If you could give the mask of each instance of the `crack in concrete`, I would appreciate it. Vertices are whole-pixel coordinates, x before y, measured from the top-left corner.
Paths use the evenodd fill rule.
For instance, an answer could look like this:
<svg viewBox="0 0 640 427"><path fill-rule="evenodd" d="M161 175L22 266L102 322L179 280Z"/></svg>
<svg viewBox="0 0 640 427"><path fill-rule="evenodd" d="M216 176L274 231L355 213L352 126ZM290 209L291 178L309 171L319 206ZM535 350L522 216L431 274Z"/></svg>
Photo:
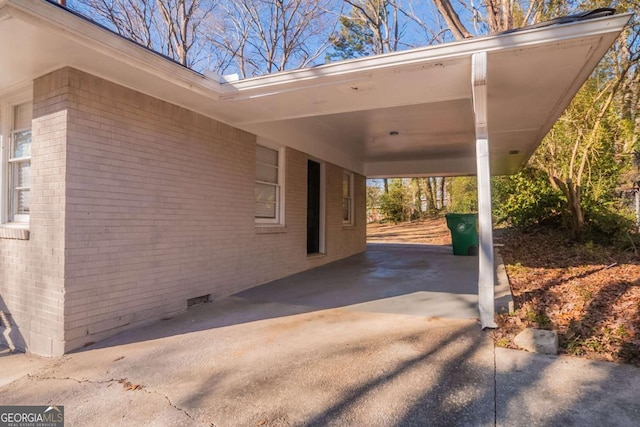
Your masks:
<svg viewBox="0 0 640 427"><path fill-rule="evenodd" d="M157 391L155 390L150 390L145 387L141 389L138 391L142 391L148 394L155 394L164 398L168 403L171 407L183 413L190 419L195 422L197 422L197 421L189 412L184 409L179 407L172 403L171 399L165 394ZM210 425L213 426L213 424Z"/></svg>
<svg viewBox="0 0 640 427"><path fill-rule="evenodd" d="M78 383L103 384L122 381L119 379L114 379L114 378L106 380L98 381L86 379L82 379L82 380L71 377L60 377L44 376L27 374L27 378L38 381L41 380L69 380L74 381Z"/></svg>
<svg viewBox="0 0 640 427"><path fill-rule="evenodd" d="M99 385L113 383L117 383L122 384L128 380L124 378L112 378L105 380L101 380L79 379L71 377L63 377L41 376L27 374L28 378L36 381L45 380L69 380L80 384L85 383ZM142 391L148 394L157 395L165 399L170 406L186 415L190 419L195 422L198 422L188 411L175 405L171 400L168 395L155 390L152 390L145 386L141 388L135 389L130 391ZM210 427L215 427L214 423L210 423Z"/></svg>

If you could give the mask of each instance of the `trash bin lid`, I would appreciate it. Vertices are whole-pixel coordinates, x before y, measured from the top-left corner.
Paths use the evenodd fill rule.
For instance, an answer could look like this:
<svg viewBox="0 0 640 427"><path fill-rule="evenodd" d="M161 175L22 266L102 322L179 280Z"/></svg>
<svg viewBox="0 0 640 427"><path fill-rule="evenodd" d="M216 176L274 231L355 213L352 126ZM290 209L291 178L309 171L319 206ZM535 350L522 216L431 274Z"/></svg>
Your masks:
<svg viewBox="0 0 640 427"><path fill-rule="evenodd" d="M447 213L446 215L445 213L445 218L449 218L456 219L454 218L462 219L473 218L477 218L478 214L476 213Z"/></svg>

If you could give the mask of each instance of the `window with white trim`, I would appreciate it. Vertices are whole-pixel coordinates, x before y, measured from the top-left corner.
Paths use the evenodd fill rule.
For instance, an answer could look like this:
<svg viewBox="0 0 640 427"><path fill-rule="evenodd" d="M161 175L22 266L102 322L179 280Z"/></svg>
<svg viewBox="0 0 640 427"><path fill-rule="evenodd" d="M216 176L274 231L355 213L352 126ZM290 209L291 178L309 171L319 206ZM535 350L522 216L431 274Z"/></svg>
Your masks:
<svg viewBox="0 0 640 427"><path fill-rule="evenodd" d="M354 221L353 220L354 203L353 200L353 180L354 176L351 172L344 171L343 176L342 188L343 200L342 206L343 210L343 225L353 225Z"/></svg>
<svg viewBox="0 0 640 427"><path fill-rule="evenodd" d="M283 150L256 144L256 170L255 193L255 220L257 224L283 224L283 182L284 178L283 161Z"/></svg>
<svg viewBox="0 0 640 427"><path fill-rule="evenodd" d="M8 133L8 143L4 145L4 160L6 199L6 218L8 222L28 224L30 209L31 165L31 147L32 133L31 129L32 113L32 102L28 102L20 104L9 106L10 115L9 122L11 126Z"/></svg>

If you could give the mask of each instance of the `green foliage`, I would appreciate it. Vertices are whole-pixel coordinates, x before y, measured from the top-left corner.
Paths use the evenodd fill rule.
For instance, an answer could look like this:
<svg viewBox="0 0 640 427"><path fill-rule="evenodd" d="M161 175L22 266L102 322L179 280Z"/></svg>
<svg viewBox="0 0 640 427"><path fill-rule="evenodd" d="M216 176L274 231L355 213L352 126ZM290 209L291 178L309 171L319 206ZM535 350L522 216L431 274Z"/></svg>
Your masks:
<svg viewBox="0 0 640 427"><path fill-rule="evenodd" d="M543 312L535 311L532 309L526 312L526 319L531 322L537 324L538 327L542 329L550 329L553 325L551 321L547 315Z"/></svg>
<svg viewBox="0 0 640 427"><path fill-rule="evenodd" d="M332 45L333 51L327 53L326 58L328 61L332 60L349 59L367 56L373 54L373 32L361 21L352 17L342 16L339 18L340 30L329 37L329 41Z"/></svg>
<svg viewBox="0 0 640 427"><path fill-rule="evenodd" d="M389 192L380 196L380 209L386 220L396 223L404 221L410 220L410 211L409 207L411 203L411 198L405 188L401 179L394 179L389 181Z"/></svg>
<svg viewBox="0 0 640 427"><path fill-rule="evenodd" d="M340 15L338 22L339 26L338 31L329 36L330 48L325 57L328 61L334 59L349 59L391 52L398 50L400 41L404 36L404 26L402 22L405 16L401 11L402 6L398 3L390 0L358 0L352 2L348 1L351 7L347 15Z"/></svg>
<svg viewBox="0 0 640 427"><path fill-rule="evenodd" d="M477 212L478 207L477 186L477 181L476 177L457 177L449 179L448 186L450 201L448 208L448 212L463 213L472 213Z"/></svg>
<svg viewBox="0 0 640 427"><path fill-rule="evenodd" d="M631 212L622 209L618 209L614 203L589 203L586 212L586 227L585 234L586 238L599 244L612 245L622 249L636 249L640 243L637 233L634 233L635 225L634 218Z"/></svg>
<svg viewBox="0 0 640 427"><path fill-rule="evenodd" d="M640 178L640 171L633 168L634 152L640 148L638 62L640 25L635 17L622 35L578 93L531 159L528 168L513 176L492 178L492 190L494 214L497 220L520 228L542 225L567 229L578 240L589 240L597 244L612 244L637 250L640 246L639 235L634 229L633 217L623 210L619 195L621 190L630 189L629 183ZM392 3L385 1L378 2L362 1L341 17L339 29L331 38L333 52L327 57L344 59L385 52L383 41L390 38L379 38L376 25L388 22L393 10ZM419 201L422 194L430 210L437 206L427 184L412 191L396 180L387 194L381 196L379 206L388 219L395 222L411 219L415 212L422 214ZM464 213L477 211L477 186L475 177L447 179L448 211ZM611 3L595 0L576 4L559 2L541 5L536 15L542 20L569 13L578 7L585 10L611 5L621 11L635 8L636 4L625 0ZM515 3L512 17L516 23L523 21L526 9ZM367 21L367 16L378 18Z"/></svg>
<svg viewBox="0 0 640 427"><path fill-rule="evenodd" d="M561 193L553 189L547 175L538 169L526 168L518 174L511 176L494 177L492 181L492 193L494 212L498 222L504 222L514 226L522 228L537 224L558 223L561 213Z"/></svg>
<svg viewBox="0 0 640 427"><path fill-rule="evenodd" d="M504 337L495 341L495 345L498 347L507 348L509 348L510 342L509 338Z"/></svg>
<svg viewBox="0 0 640 427"><path fill-rule="evenodd" d="M564 224L578 240L588 238L609 243L630 230L627 221L617 211L614 205L617 185L630 167L632 157L626 154L633 145L633 126L622 115L610 89L611 85L603 85L603 81L613 78L600 68L583 86L563 115L550 132L532 158L532 163L547 176L551 189L547 188L543 194L538 194L542 207L546 208L543 202L552 202L549 208L560 213ZM558 201L541 196L558 194ZM532 184L538 180L533 176ZM549 212L537 212L544 215Z"/></svg>

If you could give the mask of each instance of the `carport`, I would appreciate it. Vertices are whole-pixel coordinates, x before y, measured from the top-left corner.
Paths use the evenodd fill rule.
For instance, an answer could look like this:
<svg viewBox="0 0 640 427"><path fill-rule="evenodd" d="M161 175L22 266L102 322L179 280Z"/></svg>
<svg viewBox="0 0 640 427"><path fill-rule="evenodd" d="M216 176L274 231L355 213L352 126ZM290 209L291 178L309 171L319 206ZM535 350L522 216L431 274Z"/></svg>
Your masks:
<svg viewBox="0 0 640 427"><path fill-rule="evenodd" d="M0 0L0 48L5 66L0 74L0 88L10 88L62 67L71 67L151 96L299 151L369 178L478 175L480 242L477 285L478 303L482 327L495 327L493 318L495 290L490 175L515 173L523 166L627 23L631 15L595 16L447 44L416 49L241 80L188 70L97 27L94 23L46 2L25 0ZM61 302L63 291L56 289Z"/></svg>
<svg viewBox="0 0 640 427"><path fill-rule="evenodd" d="M221 77L223 106L228 107L227 119L236 126L262 136L281 141L373 178L478 175L478 187L480 243L478 274L478 304L483 328L494 327L494 257L491 210L490 175L513 174L522 168L630 19L630 15L604 16L611 11L560 20L503 34L340 63L232 82Z"/></svg>
<svg viewBox="0 0 640 427"><path fill-rule="evenodd" d="M66 406L69 424L254 425L516 425L524 420L547 425L578 423L631 425L637 417L637 371L597 366L496 349L490 334L479 333L475 320L437 319L441 317L475 317L479 305L482 327L492 327L496 293L489 179L492 174L514 173L522 167L629 20L629 15L609 16L549 26L238 81L217 76L205 76L179 66L62 9L40 0L0 0L0 87L7 90L61 67L70 67L246 131L367 177L478 175L481 240L480 257L453 257L448 248L404 245L371 245L368 251L188 311L141 328L133 328L53 361L17 354L2 360L0 399L6 404L44 403ZM74 287L66 287L69 245L53 231L69 222L66 209L48 211L34 237L51 234L52 245L35 246L27 259L46 279L19 296L36 315L29 322L50 343L43 355L63 354L66 335L70 322L94 339L114 332L137 313L143 301L122 296L117 306L131 305L132 310L104 315L111 327L89 334L86 305L97 290L120 291L108 280L99 281L100 287L84 287L92 281L81 276ZM76 306L66 304L72 294L87 299ZM247 172L247 201L251 199L253 179ZM254 219L250 214L248 235L254 236ZM154 287L144 297L151 300L160 289ZM21 281L11 290L22 291Z"/></svg>

